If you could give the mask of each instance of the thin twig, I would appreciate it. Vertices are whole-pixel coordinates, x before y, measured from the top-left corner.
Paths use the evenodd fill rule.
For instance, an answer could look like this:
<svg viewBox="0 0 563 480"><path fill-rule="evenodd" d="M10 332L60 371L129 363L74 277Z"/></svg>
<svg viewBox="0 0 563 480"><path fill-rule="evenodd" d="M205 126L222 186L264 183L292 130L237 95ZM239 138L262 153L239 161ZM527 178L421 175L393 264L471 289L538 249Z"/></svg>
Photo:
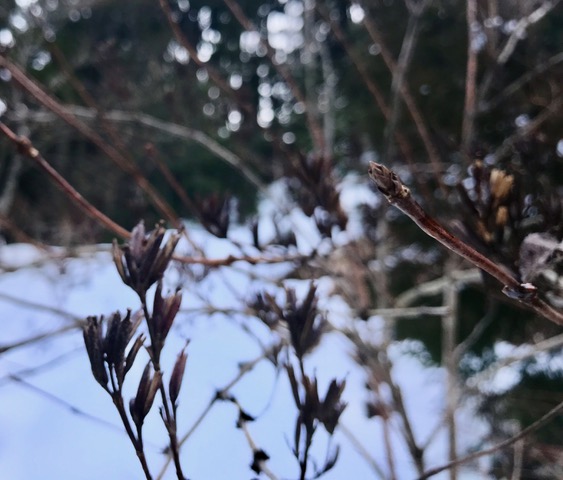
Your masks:
<svg viewBox="0 0 563 480"><path fill-rule="evenodd" d="M559 63L563 61L563 52L561 52L549 58L548 60L537 65L510 84L501 92L491 100L480 102L478 114L482 114L488 112L500 105L503 101L507 99L536 77L544 73Z"/></svg>
<svg viewBox="0 0 563 480"><path fill-rule="evenodd" d="M360 57L350 43L340 25L332 19L328 11L317 3L316 7L320 14L330 26L336 38L344 48L349 58L352 62L358 73L360 78L368 90L386 121L390 121L392 112L386 101L384 96L377 84L373 81L373 77L368 70L368 65L363 58ZM413 151L408 139L396 128L394 134L400 150L407 164L412 165L415 163ZM429 201L432 197L426 183L415 177L415 180L422 195Z"/></svg>
<svg viewBox="0 0 563 480"><path fill-rule="evenodd" d="M448 307L448 311L442 318L442 361L445 366L446 372L446 422L448 433L448 438L449 460L452 461L457 457L457 428L455 414L458 404L458 382L457 364L455 356L455 352L457 329L459 295L458 288L452 274L453 268L453 258L448 258L446 266L446 271L450 281L445 286L443 293L443 304ZM454 465L450 471L450 480L457 480L457 470Z"/></svg>
<svg viewBox="0 0 563 480"><path fill-rule="evenodd" d="M228 399L238 408L239 414L237 425L243 432L246 440L253 454L256 465L260 473L262 473L271 480L277 480L277 476L270 470L265 459L258 458L265 455L265 451L258 447L252 436L248 427L248 423L245 419L245 413L242 407L236 398L232 397Z"/></svg>
<svg viewBox="0 0 563 480"><path fill-rule="evenodd" d="M4 124L0 121L0 131L10 140L15 144L19 152L25 155L32 160L44 171L50 176L59 187L72 201L76 205L85 213L104 227L113 232L120 237L126 239L131 235L128 231L113 221L90 203L61 176L43 157L27 138L18 136Z"/></svg>
<svg viewBox="0 0 563 480"><path fill-rule="evenodd" d="M403 100L412 118L426 151L432 167L432 171L436 182L444 189L441 177L442 164L439 153L432 140L430 132L423 115L419 108L415 99L410 90L407 79L405 79L399 86L399 90L403 98ZM371 38L381 49L381 55L385 64L394 77L398 66L387 46L385 40L379 31L375 23L370 15L366 14L362 22ZM365 11L369 12L365 0L361 2Z"/></svg>
<svg viewBox="0 0 563 480"><path fill-rule="evenodd" d="M475 375L468 380L468 384L471 386L477 386L482 382L491 377L502 368L512 364L518 362L531 358L537 355L538 353L550 350L554 350L563 346L563 334L558 335L532 345L527 345L525 351L516 353L501 359L490 365L484 370Z"/></svg>
<svg viewBox="0 0 563 480"><path fill-rule="evenodd" d="M493 155L497 161L510 154L513 145L518 141L524 139L534 133L541 126L554 115L560 114L563 103L563 94L561 94L556 98L554 98L546 108L532 120L523 127L518 129L514 134L504 140L502 144L496 150Z"/></svg>
<svg viewBox="0 0 563 480"><path fill-rule="evenodd" d="M193 141L200 145L223 161L239 171L248 181L262 192L266 191L267 187L253 171L246 166L240 157L222 145L204 132L175 123L164 121L153 116L139 112L130 112L119 110L104 111L104 118L114 122L126 122L135 123L177 138ZM94 109L67 104L66 109L77 117L92 120L98 118L98 114ZM45 112L30 113L29 111L23 114L38 122L52 122L53 116ZM13 115L9 118L19 119L19 116ZM256 159L254 163L261 163Z"/></svg>
<svg viewBox="0 0 563 480"><path fill-rule="evenodd" d="M477 59L476 33L475 29L477 22L477 0L467 0L466 10L467 32L468 39L467 52L467 59L465 89L465 100L462 123L462 142L461 140L462 150L468 162L470 159L470 145L473 137L474 121L476 105L476 95Z"/></svg>
<svg viewBox="0 0 563 480"><path fill-rule="evenodd" d="M563 401L546 414L516 435L491 447L468 455L457 459L446 464L428 470L417 480L424 480L443 471L451 468L454 466L469 462L483 456L490 455L511 445L517 442L532 432L538 429L559 415L562 410L563 412Z"/></svg>
<svg viewBox="0 0 563 480"><path fill-rule="evenodd" d="M279 348L279 344L274 344L253 360L241 364L237 373L225 386L216 393L203 410L189 429L178 441L178 447L180 448L193 434L209 413L217 401L225 398L230 390L249 372L259 363L270 356ZM171 455L168 455L166 460L161 470L155 480L162 480L172 459Z"/></svg>
<svg viewBox="0 0 563 480"><path fill-rule="evenodd" d="M449 232L433 218L429 216L412 196L410 191L395 173L384 166L370 161L369 175L379 189L386 197L390 204L394 205L413 220L422 231L434 238L451 251L461 256L492 276L504 285L503 293L540 315L557 324L563 325L563 314L550 306L537 295L537 288L529 283L521 283L505 270Z"/></svg>
<svg viewBox="0 0 563 480"><path fill-rule="evenodd" d="M391 104L391 114L385 130L385 142L386 146L383 160L386 161L391 158L393 134L397 126L400 116L401 97L404 90L406 75L412 59L420 30L420 17L428 4L427 0L423 0L417 8L410 12L396 68L392 72L392 78L391 93L392 97Z"/></svg>
<svg viewBox="0 0 563 480"><path fill-rule="evenodd" d="M89 140L95 145L122 170L130 175L135 182L148 196L159 211L171 222L176 223L178 217L172 208L132 161L107 142L102 136L77 118L69 111L54 97L45 91L36 81L31 79L23 70L0 53L0 68L6 68L11 74L12 80L36 99L42 105L55 114Z"/></svg>
<svg viewBox="0 0 563 480"><path fill-rule="evenodd" d="M52 402L57 404L67 410L74 415L78 415L86 419L105 426L121 434L125 434L125 432L117 425L88 413L82 410L78 407L59 397L43 389L24 380L21 375L10 374L8 378L12 381L24 387L38 395Z"/></svg>
<svg viewBox="0 0 563 480"><path fill-rule="evenodd" d="M401 319L410 318L417 318L422 315L439 316L443 316L449 312L449 308L446 306L431 307L423 306L418 307L404 308L380 308L369 310L368 313L371 316L380 316L386 319L401 318Z"/></svg>
<svg viewBox="0 0 563 480"><path fill-rule="evenodd" d="M525 30L531 25L539 21L544 17L552 10L556 7L560 0L550 1L549 0L543 2L539 7L527 16L519 20L517 24L506 43L504 48L497 58L497 63L501 65L507 62L507 61L513 53L517 43L523 38L525 38Z"/></svg>

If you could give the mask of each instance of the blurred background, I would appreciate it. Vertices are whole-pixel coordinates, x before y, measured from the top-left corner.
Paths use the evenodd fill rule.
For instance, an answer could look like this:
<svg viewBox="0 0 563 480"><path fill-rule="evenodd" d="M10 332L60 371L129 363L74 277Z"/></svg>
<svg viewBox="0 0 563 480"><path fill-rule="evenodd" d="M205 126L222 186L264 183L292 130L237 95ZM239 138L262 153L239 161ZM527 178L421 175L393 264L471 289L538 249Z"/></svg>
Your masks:
<svg viewBox="0 0 563 480"><path fill-rule="evenodd" d="M76 385L56 382L66 367L93 388L87 397L111 404L90 376L80 332L83 317L139 307L112 268L107 244L120 235L91 214L97 209L129 232L142 219L148 228L163 219L168 228L188 227L167 278L167 287L185 290L184 307L175 324L171 360L189 337L195 353L186 374L183 408L189 410L190 388L209 398L237 374L237 364L256 357L269 366L239 391L241 407L251 409L263 442L276 438L274 450L267 449L275 475L297 479L303 472L291 450L298 413L284 366L296 360L295 346L271 316L280 313L261 294L267 290L283 311L293 311L287 288L297 291L297 307L315 281L319 317L328 324L324 337L305 359L308 373L319 378L323 395L333 376L348 378L342 427L334 432L342 454L331 467L332 432L327 432L310 471L335 479L353 471L363 478L417 478L433 467L507 440L563 402L562 327L537 316L502 294L502 285L450 253L385 201L366 177L369 160L394 168L426 211L455 234L520 280L537 284L540 296L557 310L563 308L563 7L560 1L502 0L215 0L36 0L9 0L0 5L0 121L16 134L28 137L47 163L93 207L85 210L45 167L30 159L5 135L0 135L0 202L2 330L0 334L0 396L17 411L21 395L33 396L36 407L71 417L92 407L78 395L61 409L46 394L63 399ZM447 469L440 478L563 478L562 415L558 415L513 445L464 466ZM124 450L106 465L132 462L117 478L141 478L132 447L122 438L99 427L98 419L120 422L110 405L93 420L99 450L72 454L72 458L96 460L87 470L72 466L72 478L98 478L110 443L117 437ZM24 429L25 413L12 427L21 440L0 436L0 456L10 454L12 479L37 478L6 445L25 450L33 424ZM230 478L251 478L252 447L239 448ZM209 460L194 468L189 478L227 478ZM233 418L209 417L217 432L235 431L235 412ZM37 452L49 444L56 428L50 422L33 444ZM205 450L222 459L231 454L231 439ZM267 423L280 397L283 425ZM197 407L183 425L183 435L195 424ZM186 471L195 448L186 444ZM71 429L63 442L83 437ZM156 465L167 456L154 447ZM267 389L256 405L257 385ZM243 338L236 346L228 341L235 333ZM157 429L153 443L166 442ZM63 350L68 361L55 362ZM54 471L44 478L64 478ZM279 358L270 354L279 343Z"/></svg>

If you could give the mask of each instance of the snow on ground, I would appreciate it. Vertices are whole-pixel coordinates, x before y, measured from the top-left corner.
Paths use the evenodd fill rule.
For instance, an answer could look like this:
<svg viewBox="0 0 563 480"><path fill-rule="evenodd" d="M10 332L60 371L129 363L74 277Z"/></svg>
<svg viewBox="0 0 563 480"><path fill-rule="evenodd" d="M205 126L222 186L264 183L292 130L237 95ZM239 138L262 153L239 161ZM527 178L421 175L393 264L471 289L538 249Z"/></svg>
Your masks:
<svg viewBox="0 0 563 480"><path fill-rule="evenodd" d="M1 478L13 480L58 479L70 478L78 480L143 478L134 451L121 427L109 397L92 378L80 330L72 327L87 315L98 315L138 308L136 296L119 281L107 244L83 250L78 258L49 259L47 253L28 245L5 245L0 247L0 264L14 269L0 276L0 348L43 333L61 330L50 338L0 354L0 451ZM268 287L268 281L284 276L287 264L252 266L237 263L235 268L220 268L196 280L172 268L167 277L167 288L172 289L182 282L184 293L182 311L167 342L163 364L169 368L189 338L187 368L180 398L179 436L187 432L217 392L237 375L239 363L259 357L262 349L256 340L271 342L271 334L259 320L234 313L249 296ZM232 391L246 411L258 419L248 425L256 443L270 455L269 468L283 478L296 478L298 469L289 447L293 437L296 414L287 378L277 374L271 363L262 360ZM181 453L187 476L193 479L246 479L253 476L249 466L253 458L241 430L235 428L238 413L232 404L217 403L192 437L185 444ZM308 373L317 375L322 395L333 378L347 381L344 399L348 404L341 420L381 465L386 465L380 421L365 419L365 377L350 358L351 346L339 333L329 333L307 361ZM402 390L417 439L426 440L442 417L444 405L444 371L424 368L414 358L402 355L398 348L393 356L395 377ZM324 479L375 478L371 469L341 430L336 433L333 445L341 445L340 459ZM165 435L156 410L147 419L145 438L151 467L157 473L164 462ZM229 241L217 239L195 226L188 225L189 237L213 259L241 252ZM318 240L306 219L296 211L289 213L289 225L299 236L300 247L307 252ZM392 435L399 479L415 478L414 469L396 428ZM335 325L351 315L345 303L335 297L324 298L319 302ZM441 431L436 437L427 459L433 466L446 461L446 434ZM129 396L133 395L144 363L139 359L128 377ZM326 438L321 431L312 452L321 465L326 451ZM460 430L468 432L468 440L483 432L470 428L472 420L467 414L460 416ZM243 229L235 229L230 237L247 244L249 234ZM260 208L262 217L270 216L276 206L266 199ZM377 319L372 320L364 335L378 335ZM294 281L290 284L302 295L309 283ZM330 291L330 279L320 279L319 293ZM267 222L260 235L266 238L273 233ZM178 252L190 252L187 243L180 244ZM208 313L209 304L224 311ZM176 478L172 468L164 478ZM348 193L345 202L353 203ZM479 478L468 474L464 478Z"/></svg>

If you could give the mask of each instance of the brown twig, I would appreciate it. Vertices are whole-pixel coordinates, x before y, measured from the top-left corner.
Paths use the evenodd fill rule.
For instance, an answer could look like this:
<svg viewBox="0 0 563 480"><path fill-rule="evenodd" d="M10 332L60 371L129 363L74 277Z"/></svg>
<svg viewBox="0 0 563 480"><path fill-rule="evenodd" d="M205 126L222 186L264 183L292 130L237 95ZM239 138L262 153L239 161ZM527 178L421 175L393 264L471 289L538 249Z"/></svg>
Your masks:
<svg viewBox="0 0 563 480"><path fill-rule="evenodd" d="M134 163L106 141L94 130L78 119L56 99L48 93L15 64L0 53L0 67L6 68L12 74L12 80L36 99L42 105L51 111L76 130L95 145L122 170L130 175L137 184L151 199L156 208L171 222L176 223L177 216L172 208L148 180Z"/></svg>
<svg viewBox="0 0 563 480"><path fill-rule="evenodd" d="M211 259L203 257L198 258L175 255L172 257L174 260L184 264L197 264L209 267L215 267L228 266L238 262L244 262L251 265L262 264L272 264L302 260L310 257L310 255L298 254L300 255L270 257L270 258L259 256L250 256L246 255L238 256L230 255L223 258Z"/></svg>
<svg viewBox="0 0 563 480"><path fill-rule="evenodd" d="M433 142L422 113L418 107L415 99L410 90L407 79L406 79L399 84L399 91L408 110L412 118L424 146L433 169L433 174L437 183L443 188L443 184L441 181L441 164L440 155L436 147ZM379 31L371 16L366 14L363 21L363 24L374 43L380 46L382 59L394 77L398 66L387 46L385 40ZM366 4L364 10L369 11ZM361 4L367 3L362 0Z"/></svg>
<svg viewBox="0 0 563 480"><path fill-rule="evenodd" d="M104 112L104 119L113 122L133 123L180 139L192 141L200 145L218 158L239 171L247 180L261 191L265 192L267 188L265 183L251 170L245 165L243 159L232 151L226 148L204 132L175 123L164 121L153 116L139 112L131 112L120 110L110 110ZM98 115L97 110L66 104L65 108L76 117L91 120L96 119ZM26 112L24 118L30 118L36 122L49 122L53 121L53 116L47 112ZM10 114L9 118L20 121L21 115ZM255 158L252 163L259 164L259 160Z"/></svg>
<svg viewBox="0 0 563 480"><path fill-rule="evenodd" d="M256 365L273 354L279 348L279 344L274 344L254 359L240 364L238 373L222 388L212 398L194 422L191 427L178 441L178 446L181 447L193 434L209 413L215 404L221 399L226 397L231 389L244 378L246 374L253 370ZM172 460L171 452L170 451L160 472L155 480L162 480Z"/></svg>
<svg viewBox="0 0 563 480"><path fill-rule="evenodd" d="M386 197L390 204L394 205L413 220L421 230L441 243L447 248L470 262L495 278L504 285L503 293L542 316L555 323L563 326L563 313L556 310L538 297L536 287L529 283L521 283L515 277L464 242L453 235L429 215L422 208L412 196L410 191L395 173L384 166L371 161L368 172L370 177L377 187Z"/></svg>
<svg viewBox="0 0 563 480"><path fill-rule="evenodd" d="M563 401L546 414L516 435L491 447L457 459L441 466L427 470L418 480L423 480L455 466L463 464L484 456L492 454L509 446L517 442L532 432L538 429L557 416L558 416L563 409Z"/></svg>
<svg viewBox="0 0 563 480"><path fill-rule="evenodd" d="M372 76L368 70L366 61L358 55L346 36L343 30L338 23L331 19L330 14L321 6L317 2L316 7L320 14L330 26L333 33L345 50L349 58L352 62L358 73L360 78L377 105L384 118L388 123L391 119L392 113L391 109L387 103L383 94L377 84L373 81ZM411 166L415 163L413 151L408 139L396 128L394 134L398 146L406 162ZM415 179L422 195L429 201L432 197L425 183L416 178Z"/></svg>
<svg viewBox="0 0 563 480"><path fill-rule="evenodd" d="M477 21L477 4L476 0L467 0L466 12L468 41L467 50L467 60L465 90L465 100L462 123L462 151L469 163L470 158L470 154L469 150L473 134L476 103L476 89L477 63L477 50L475 44L475 40L476 34L474 30L474 26Z"/></svg>
<svg viewBox="0 0 563 480"><path fill-rule="evenodd" d="M400 117L400 110L402 93L408 71L418 39L421 25L420 18L428 4L427 0L423 0L419 6L410 12L397 63L392 71L391 100L391 115L385 130L385 142L386 146L383 159L385 161L389 159L393 150L393 134L398 124Z"/></svg>
<svg viewBox="0 0 563 480"><path fill-rule="evenodd" d="M116 223L96 208L89 202L76 190L49 164L27 138L18 136L8 127L0 121L0 131L11 141L15 144L19 152L23 154L32 160L43 170L48 174L65 194L81 209L89 216L94 219L100 224L120 237L126 239L131 235L128 231Z"/></svg>

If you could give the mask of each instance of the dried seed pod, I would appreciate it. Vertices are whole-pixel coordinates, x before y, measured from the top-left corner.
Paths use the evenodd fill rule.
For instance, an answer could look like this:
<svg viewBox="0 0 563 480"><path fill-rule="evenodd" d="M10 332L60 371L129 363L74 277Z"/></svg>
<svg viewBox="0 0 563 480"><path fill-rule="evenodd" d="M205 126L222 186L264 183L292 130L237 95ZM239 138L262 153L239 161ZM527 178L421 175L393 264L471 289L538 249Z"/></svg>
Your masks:
<svg viewBox="0 0 563 480"><path fill-rule="evenodd" d="M221 196L216 193L205 198L197 198L195 202L196 208L196 215L206 230L212 234L219 238L227 238L228 229L229 227L232 207L233 203L230 195Z"/></svg>
<svg viewBox="0 0 563 480"><path fill-rule="evenodd" d="M153 341L156 343L152 347L154 355L158 358L163 345L181 305L182 297L181 291L177 290L174 294L167 297L162 297L162 282L158 281L153 303L153 309L152 316L148 319L149 325L153 334Z"/></svg>
<svg viewBox="0 0 563 480"><path fill-rule="evenodd" d="M130 400L130 411L133 421L139 429L142 425L153 404L157 392L161 385L162 373L157 371L154 375L151 375L151 362L148 362L145 368L139 384L136 396Z"/></svg>
<svg viewBox="0 0 563 480"><path fill-rule="evenodd" d="M106 390L108 390L108 383L109 379L104 362L104 343L101 323L102 319L98 320L98 317L91 316L86 319L86 325L83 331L84 340L91 367L93 375L97 382Z"/></svg>
<svg viewBox="0 0 563 480"><path fill-rule="evenodd" d="M176 361L170 378L169 387L169 394L172 405L176 408L177 402L183 379L187 358L187 356L184 349L178 356Z"/></svg>

